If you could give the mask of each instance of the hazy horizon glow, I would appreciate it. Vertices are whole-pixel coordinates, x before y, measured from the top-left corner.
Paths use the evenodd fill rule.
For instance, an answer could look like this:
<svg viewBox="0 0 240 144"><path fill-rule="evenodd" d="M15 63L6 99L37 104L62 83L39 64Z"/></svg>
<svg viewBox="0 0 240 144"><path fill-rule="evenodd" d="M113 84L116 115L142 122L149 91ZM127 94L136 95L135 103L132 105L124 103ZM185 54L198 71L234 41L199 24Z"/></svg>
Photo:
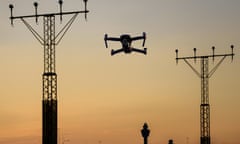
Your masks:
<svg viewBox="0 0 240 144"><path fill-rule="evenodd" d="M84 21L84 16L80 14L60 44L56 48L58 83L59 117L59 140L61 144L65 138L65 144L139 144L143 142L140 132L144 122L148 122L151 133L149 139L149 144L167 144L169 139L173 139L176 144L187 143L187 138L190 144L199 144L200 128L199 108L200 104L200 80L183 61L175 62L175 49L179 48L179 56L193 56L193 48L197 47L197 55L212 54L211 46L216 46L216 54L231 53L230 44L235 45L235 56L233 62L228 57L223 63L209 81L209 85L211 112L211 139L213 144L239 144L240 127L239 123L240 119L239 91L240 79L240 41L240 28L239 10L240 0L214 0L210 1L188 0L136 0L126 1L108 0L102 1L90 0L88 6L90 11L87 22ZM41 114L43 58L43 51L41 46L34 38L21 21L14 21L14 27L11 27L9 18L10 12L8 7L9 3L14 3L14 15L34 14L33 0L27 0L18 1L13 0L0 1L1 17L0 60L1 71L0 80L0 144L41 144ZM111 57L110 50L120 48L121 44L109 42L109 49L105 48L103 39L106 32L110 36L118 36L122 34L141 35L143 31L147 33L146 47L148 48L148 56L134 53L129 55L121 54ZM39 0L39 13L59 11L57 1ZM83 10L83 3L76 0L64 1L63 11ZM37 26L34 20L27 20L40 32L42 32L42 19ZM59 17L56 16L57 30L64 25L59 23ZM134 47L141 47L141 42L135 42ZM63 17L64 24L71 17ZM213 67L211 59L208 64ZM198 62L196 68L200 67Z"/></svg>

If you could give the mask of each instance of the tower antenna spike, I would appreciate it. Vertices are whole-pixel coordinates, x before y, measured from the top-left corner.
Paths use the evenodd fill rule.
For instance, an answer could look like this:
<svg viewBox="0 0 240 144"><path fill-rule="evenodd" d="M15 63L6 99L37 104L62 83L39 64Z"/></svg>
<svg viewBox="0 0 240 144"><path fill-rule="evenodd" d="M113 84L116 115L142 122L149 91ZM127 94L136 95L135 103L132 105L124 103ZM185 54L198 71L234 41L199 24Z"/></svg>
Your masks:
<svg viewBox="0 0 240 144"><path fill-rule="evenodd" d="M233 62L234 50L233 52L234 46L234 45L229 46L231 47L231 51L232 53L231 58L232 56L232 60Z"/></svg>
<svg viewBox="0 0 240 144"><path fill-rule="evenodd" d="M212 59L214 63L215 53L215 46L212 46L212 52L213 50Z"/></svg>
<svg viewBox="0 0 240 144"><path fill-rule="evenodd" d="M178 64L178 49L175 50L176 54L176 64Z"/></svg>
<svg viewBox="0 0 240 144"><path fill-rule="evenodd" d="M85 11L87 11L87 4L88 0L83 0L84 2ZM85 13L85 19L87 22L87 13Z"/></svg>
<svg viewBox="0 0 240 144"><path fill-rule="evenodd" d="M33 4L35 8L35 13L36 23L38 23L38 11L37 13L38 3L37 2L33 2L35 3Z"/></svg>
<svg viewBox="0 0 240 144"><path fill-rule="evenodd" d="M196 64L196 54L197 48L193 48L194 54L194 61Z"/></svg>
<svg viewBox="0 0 240 144"><path fill-rule="evenodd" d="M63 1L61 0L59 0L60 12L60 22L62 22L62 9Z"/></svg>
<svg viewBox="0 0 240 144"><path fill-rule="evenodd" d="M10 18L12 27L13 25L13 18L12 20L13 16L13 8L14 8L13 4L9 4L10 12L10 16L11 14Z"/></svg>

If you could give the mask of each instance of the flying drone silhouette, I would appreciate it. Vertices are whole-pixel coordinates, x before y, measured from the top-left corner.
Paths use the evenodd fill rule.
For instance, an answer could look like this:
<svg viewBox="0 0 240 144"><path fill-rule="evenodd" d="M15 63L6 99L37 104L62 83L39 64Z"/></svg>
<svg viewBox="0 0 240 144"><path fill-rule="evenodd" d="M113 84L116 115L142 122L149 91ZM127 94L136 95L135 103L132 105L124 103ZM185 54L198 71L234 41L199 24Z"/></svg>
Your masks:
<svg viewBox="0 0 240 144"><path fill-rule="evenodd" d="M108 36L106 33L104 39L106 48L108 48L108 44L107 41L117 41L121 42L122 46L123 47L117 50L113 50L112 48L111 54L112 56L118 53L123 52L127 54L128 54L134 51L135 52L141 53L146 55L147 53L147 48L142 49L138 49L131 46L132 42L138 40L143 40L142 48L143 46L144 48L146 38L146 34L147 33L143 32L142 36L131 37L130 35L126 34L121 35L119 38L113 37L108 37Z"/></svg>

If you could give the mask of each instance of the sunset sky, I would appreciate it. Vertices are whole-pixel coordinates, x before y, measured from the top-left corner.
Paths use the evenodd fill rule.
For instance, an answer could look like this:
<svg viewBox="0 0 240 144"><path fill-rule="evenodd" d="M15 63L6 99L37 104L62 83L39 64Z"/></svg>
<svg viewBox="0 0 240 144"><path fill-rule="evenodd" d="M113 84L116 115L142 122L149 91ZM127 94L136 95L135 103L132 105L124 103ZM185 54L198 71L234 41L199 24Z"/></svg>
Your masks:
<svg viewBox="0 0 240 144"><path fill-rule="evenodd" d="M179 48L179 56L193 56L193 48L197 47L197 55L212 54L211 46L216 46L216 54L231 53L230 44L235 45L235 56L232 63L230 57L226 58L214 75L209 80L209 92L211 111L211 136L212 144L240 144L240 126L240 46L240 0L109 0L89 0L88 7L90 11L86 22L83 15L79 15L69 31L57 47L56 58L58 79L59 129L59 142L67 144L142 144L143 140L140 133L144 122L147 122L151 131L148 144L167 144L169 139L173 139L176 144L200 144L200 80L192 70L181 60L177 66L175 59L175 49ZM9 21L10 11L8 5L14 3L14 16L34 14L33 0L0 0L0 101L0 144L41 144L42 126L42 83L43 63L43 48L28 30L20 20L15 20L13 28ZM107 50L104 44L104 34L106 33L110 36L118 37L122 34L130 34L134 36L142 35L142 31L147 33L146 46L149 52L146 56L138 53L126 54L122 53L114 56L110 56L110 51L121 47L120 43L110 42ZM39 13L59 12L59 6L56 0L36 0L39 4ZM63 11L83 10L84 6L82 0L64 0ZM39 19L39 25L35 24L35 19L27 19L38 32L42 34L42 19ZM71 18L67 15L60 24L59 17L56 17L57 31ZM134 47L142 48L140 42L133 43ZM217 58L214 64L210 58L210 68L217 64ZM200 61L195 64L191 62L200 71Z"/></svg>

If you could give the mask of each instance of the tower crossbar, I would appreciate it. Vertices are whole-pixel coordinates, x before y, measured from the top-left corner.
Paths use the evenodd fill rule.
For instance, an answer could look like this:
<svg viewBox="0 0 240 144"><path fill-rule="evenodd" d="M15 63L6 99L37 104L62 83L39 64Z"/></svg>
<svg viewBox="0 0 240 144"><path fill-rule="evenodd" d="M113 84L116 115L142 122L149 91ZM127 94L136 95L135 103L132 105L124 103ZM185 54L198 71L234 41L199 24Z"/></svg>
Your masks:
<svg viewBox="0 0 240 144"><path fill-rule="evenodd" d="M234 55L233 50L234 46L232 45L231 44L232 52L231 54L223 54L215 55L214 53L215 47L212 47L213 51L213 54L211 55L196 56L196 48L194 48L194 56L186 57L178 57L178 50L176 50L176 62L178 63L179 60L184 60L184 61L194 72L201 80L201 95L200 114L200 144L211 144L210 127L210 112L209 93L209 79L214 73L228 55L232 57L232 60ZM219 62L209 71L209 58L212 58L213 62L216 57L220 58ZM200 73L196 68L195 70L194 66L188 61L191 60L193 59L196 64L196 60L200 59Z"/></svg>
<svg viewBox="0 0 240 144"><path fill-rule="evenodd" d="M86 10L87 0L84 0L85 4L85 11L62 12L62 0L59 0L60 8L60 13L37 14L37 8L38 4L36 2L34 3L35 9L35 15L17 16L13 16L13 4L8 5L11 10L11 14L10 18L12 26L13 24L13 20L20 19L44 48L44 70L42 76L42 95L43 93L42 102L42 144L57 144L58 135L57 131L58 125L58 120L57 122L58 117L57 112L58 114L58 109L57 102L58 104L57 89L57 85L56 62L56 45L61 41L63 37L69 29L79 13L84 13L86 19L86 14L90 11ZM36 31L25 19L31 18L35 18L37 24L39 16L43 18L43 36ZM57 35L55 28L56 27L55 18L56 16L60 16L61 21L63 15L73 15L72 17L60 31Z"/></svg>

